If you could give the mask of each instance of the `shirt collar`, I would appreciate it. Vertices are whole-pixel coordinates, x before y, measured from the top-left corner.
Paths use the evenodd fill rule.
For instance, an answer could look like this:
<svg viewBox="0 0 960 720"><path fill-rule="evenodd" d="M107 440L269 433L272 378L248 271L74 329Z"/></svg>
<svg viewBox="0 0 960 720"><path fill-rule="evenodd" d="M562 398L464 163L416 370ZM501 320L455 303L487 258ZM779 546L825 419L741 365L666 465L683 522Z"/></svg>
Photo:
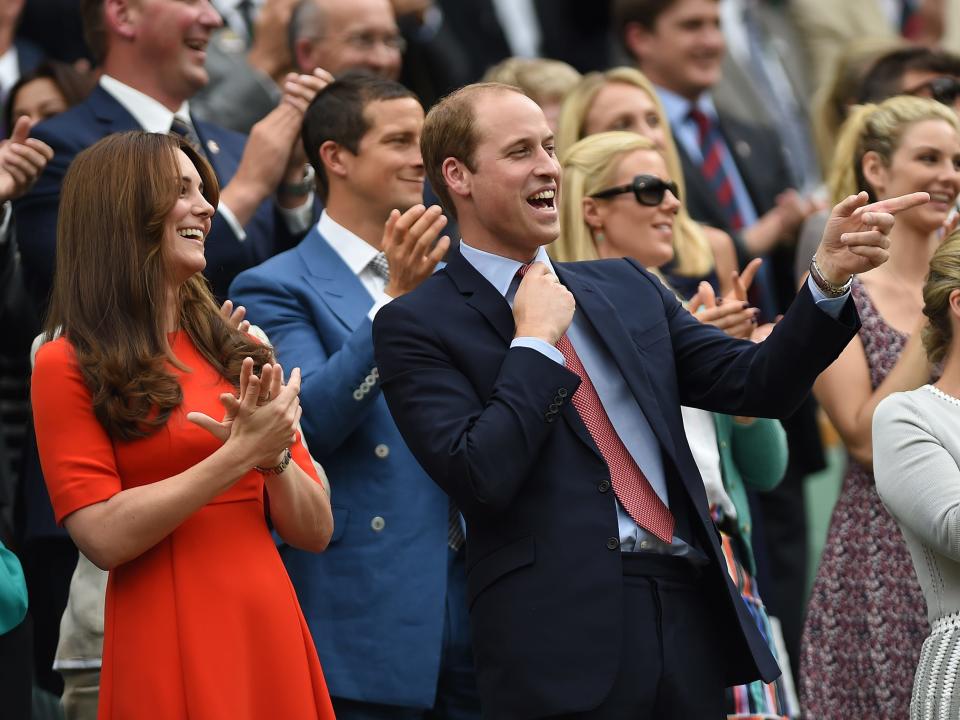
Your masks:
<svg viewBox="0 0 960 720"><path fill-rule="evenodd" d="M525 264L512 259L497 255L471 247L461 239L460 244L460 252L464 257L502 296L506 297L519 268ZM554 270L544 246L538 248L533 262L543 262L552 273Z"/></svg>
<svg viewBox="0 0 960 720"><path fill-rule="evenodd" d="M107 75L102 75L99 81L100 86L128 111L146 132L161 133L166 133L170 131L171 124L175 115L192 126L189 110L189 105L186 100L175 113L171 111L154 98Z"/></svg>
<svg viewBox="0 0 960 720"><path fill-rule="evenodd" d="M672 91L657 85L655 89L664 109L671 127L678 127L688 120L691 105L695 106L708 117L715 121L718 119L718 114L710 93L704 92L693 102Z"/></svg>
<svg viewBox="0 0 960 720"><path fill-rule="evenodd" d="M343 260L355 275L359 275L369 264L379 251L361 238L331 218L327 211L323 210L317 225L318 231Z"/></svg>

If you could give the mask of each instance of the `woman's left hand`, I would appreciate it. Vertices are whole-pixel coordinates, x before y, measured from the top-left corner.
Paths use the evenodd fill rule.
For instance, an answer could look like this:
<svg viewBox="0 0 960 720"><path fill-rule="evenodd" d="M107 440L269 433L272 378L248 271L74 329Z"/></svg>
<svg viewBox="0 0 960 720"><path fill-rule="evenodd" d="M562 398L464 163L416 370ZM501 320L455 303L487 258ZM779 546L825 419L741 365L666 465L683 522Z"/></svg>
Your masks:
<svg viewBox="0 0 960 720"><path fill-rule="evenodd" d="M244 306L237 306L235 309L231 300L227 299L221 306L219 311L221 315L230 327L244 333L248 332L250 327L250 322L244 319L246 311Z"/></svg>

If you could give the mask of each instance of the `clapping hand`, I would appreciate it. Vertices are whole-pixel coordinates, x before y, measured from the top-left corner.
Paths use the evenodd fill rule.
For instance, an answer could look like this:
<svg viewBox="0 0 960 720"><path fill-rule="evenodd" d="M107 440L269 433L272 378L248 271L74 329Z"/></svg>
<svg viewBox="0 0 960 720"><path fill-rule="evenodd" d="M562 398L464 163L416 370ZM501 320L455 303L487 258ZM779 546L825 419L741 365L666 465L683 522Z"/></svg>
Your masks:
<svg viewBox="0 0 960 720"><path fill-rule="evenodd" d="M234 442L238 452L249 455L250 465L269 467L279 464L285 451L295 439L296 430L302 411L299 401L300 379L300 368L294 369L288 382L284 384L282 367L278 364L265 364L259 378L253 373L254 361L249 357L244 360L241 368L239 397L226 392L219 397L225 411L222 421L217 421L202 412L188 412L187 419L207 431L223 442Z"/></svg>
<svg viewBox="0 0 960 720"><path fill-rule="evenodd" d="M439 237L447 222L440 207L435 205L428 208L418 204L401 214L398 210L393 210L386 222L382 242L382 249L387 258L391 277L384 293L396 298L414 289L425 279L431 275L447 251L450 241L447 236Z"/></svg>
<svg viewBox="0 0 960 720"><path fill-rule="evenodd" d="M871 270L887 261L890 241L889 234L894 224L896 214L928 202L931 196L925 192L917 192L868 204L868 196L865 191L855 195L848 196L833 208L815 257L821 273L827 281L838 286L843 284L853 275Z"/></svg>
<svg viewBox="0 0 960 720"><path fill-rule="evenodd" d="M0 201L12 200L21 197L29 191L53 155L53 150L45 143L38 139L29 137L31 122L29 117L22 116L16 120L10 139L0 143Z"/></svg>
<svg viewBox="0 0 960 720"><path fill-rule="evenodd" d="M747 292L763 260L758 258L751 261L741 273L734 271L731 276L734 290L718 300L711 285L705 281L700 283L696 294L689 300L688 305L693 315L701 322L713 325L732 337L741 338L749 338L756 326L756 320L759 310L750 306L747 300Z"/></svg>
<svg viewBox="0 0 960 720"><path fill-rule="evenodd" d="M235 309L231 300L226 300L221 306L219 312L228 325L232 328L238 330L242 333L247 333L251 326L250 322L244 319L246 311L244 306L237 306Z"/></svg>

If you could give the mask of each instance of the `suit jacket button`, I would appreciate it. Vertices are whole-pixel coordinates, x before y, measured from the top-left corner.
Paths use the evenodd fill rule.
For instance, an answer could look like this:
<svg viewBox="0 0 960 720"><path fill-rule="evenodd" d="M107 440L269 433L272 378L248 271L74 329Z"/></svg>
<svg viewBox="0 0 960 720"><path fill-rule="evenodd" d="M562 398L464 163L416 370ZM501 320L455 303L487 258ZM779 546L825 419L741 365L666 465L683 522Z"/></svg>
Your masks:
<svg viewBox="0 0 960 720"><path fill-rule="evenodd" d="M389 453L389 448L384 444L379 444L375 447L374 452L377 458L384 459L388 457Z"/></svg>
<svg viewBox="0 0 960 720"><path fill-rule="evenodd" d="M610 480L602 480L598 485L599 492L604 493L608 492L611 486Z"/></svg>
<svg viewBox="0 0 960 720"><path fill-rule="evenodd" d="M606 545L609 550L615 550L619 547L620 543L619 538L611 537L607 539Z"/></svg>
<svg viewBox="0 0 960 720"><path fill-rule="evenodd" d="M371 521L371 529L376 532L382 531L385 527L385 519L379 516L375 516Z"/></svg>
<svg viewBox="0 0 960 720"><path fill-rule="evenodd" d="M558 412L559 408L558 404L554 403L549 404L549 409L551 413L551 414L555 414Z"/></svg>
<svg viewBox="0 0 960 720"><path fill-rule="evenodd" d="M565 398L568 394L568 392L566 388L560 387L557 391L557 395L562 398Z"/></svg>

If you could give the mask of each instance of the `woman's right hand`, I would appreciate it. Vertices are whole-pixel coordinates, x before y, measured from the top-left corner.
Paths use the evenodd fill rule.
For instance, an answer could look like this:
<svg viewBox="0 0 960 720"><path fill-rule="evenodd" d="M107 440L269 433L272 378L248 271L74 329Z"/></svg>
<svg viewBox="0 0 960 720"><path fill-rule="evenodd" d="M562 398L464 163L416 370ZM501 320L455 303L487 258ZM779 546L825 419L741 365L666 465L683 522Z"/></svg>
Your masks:
<svg viewBox="0 0 960 720"><path fill-rule="evenodd" d="M732 337L741 338L749 338L756 325L757 308L751 307L747 301L728 296L718 300L711 285L705 281L700 284L697 292L691 299L688 304L690 311L700 322L713 325Z"/></svg>
<svg viewBox="0 0 960 720"><path fill-rule="evenodd" d="M247 460L251 466L273 467L281 462L284 452L293 442L302 411L299 401L300 381L301 377L299 368L294 369L288 382L284 384L282 367L278 364L265 364L258 378L253 372L253 358L246 358L241 369L239 398L226 393L219 398L225 409L224 419L219 423L206 415L195 412L188 414L188 419L216 436Z"/></svg>

